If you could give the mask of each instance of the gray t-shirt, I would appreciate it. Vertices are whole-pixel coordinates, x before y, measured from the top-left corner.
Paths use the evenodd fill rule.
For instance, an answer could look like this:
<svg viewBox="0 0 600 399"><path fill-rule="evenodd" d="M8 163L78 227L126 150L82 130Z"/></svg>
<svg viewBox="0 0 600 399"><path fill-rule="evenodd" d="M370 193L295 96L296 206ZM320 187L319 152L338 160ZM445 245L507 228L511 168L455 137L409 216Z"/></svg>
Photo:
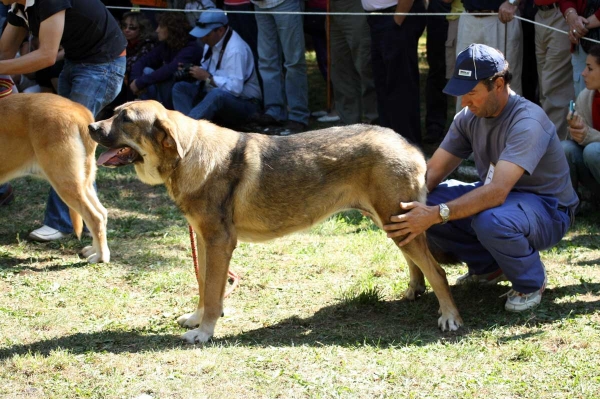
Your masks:
<svg viewBox="0 0 600 399"><path fill-rule="evenodd" d="M558 206L568 208L574 211L578 203L578 198L571 184L568 164L554 125L540 107L511 91L509 99L501 114L493 118L479 118L465 108L457 114L447 134L440 147L458 157L465 159L472 153L480 180L485 182L491 164L495 167L500 160L508 161L523 168L525 172L515 185L513 191L534 193L538 195L558 199Z"/></svg>

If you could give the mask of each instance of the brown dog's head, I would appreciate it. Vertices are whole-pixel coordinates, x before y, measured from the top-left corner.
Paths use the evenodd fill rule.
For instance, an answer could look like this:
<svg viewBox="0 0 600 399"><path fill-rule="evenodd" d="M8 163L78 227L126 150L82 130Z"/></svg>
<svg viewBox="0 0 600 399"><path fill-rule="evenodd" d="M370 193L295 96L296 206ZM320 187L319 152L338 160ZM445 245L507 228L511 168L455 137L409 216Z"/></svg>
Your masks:
<svg viewBox="0 0 600 399"><path fill-rule="evenodd" d="M89 129L92 139L108 149L97 160L98 165L108 167L116 167L133 164L141 180L149 184L160 184L164 182L162 177L164 172L183 156L183 150L178 139L176 126L169 118L171 111L166 110L161 104L155 101L133 101L116 108L112 118L90 124Z"/></svg>

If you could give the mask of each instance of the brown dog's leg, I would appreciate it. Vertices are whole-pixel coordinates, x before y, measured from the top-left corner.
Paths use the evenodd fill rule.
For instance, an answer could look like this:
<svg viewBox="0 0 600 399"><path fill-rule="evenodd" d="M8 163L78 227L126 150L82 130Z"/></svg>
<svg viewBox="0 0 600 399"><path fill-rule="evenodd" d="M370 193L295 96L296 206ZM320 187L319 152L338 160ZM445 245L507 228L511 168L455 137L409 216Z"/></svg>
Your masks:
<svg viewBox="0 0 600 399"><path fill-rule="evenodd" d="M206 270L206 251L204 241L201 234L196 234L197 259L198 263L198 268L196 276L198 287L199 300L197 308L194 312L185 314L179 317L177 321L180 326L187 328L195 328L199 326L203 317L205 292ZM195 227L194 231L198 231Z"/></svg>
<svg viewBox="0 0 600 399"><path fill-rule="evenodd" d="M205 272L204 289L199 288L200 293L204 291L204 296L200 298L197 310L193 315L196 319L201 313L202 317L199 327L186 333L182 337L187 343L201 343L206 342L212 338L216 324L223 311L223 301L227 279L230 260L236 245L237 241L233 228L224 226L213 220L204 224L196 229L197 234L201 234L204 242L205 256ZM203 284L199 277L199 285ZM217 228L223 226L222 230Z"/></svg>
<svg viewBox="0 0 600 399"><path fill-rule="evenodd" d="M409 285L405 292L405 297L410 300L414 300L425 292L426 289L425 284L423 272L421 270L409 257L405 257L409 268L410 278Z"/></svg>
<svg viewBox="0 0 600 399"><path fill-rule="evenodd" d="M445 272L434 259L427 246L425 234L421 234L414 239L409 243L400 248L409 262L411 261L418 265L422 272L429 282L439 302L440 306L441 317L438 320L438 326L444 331L448 330L453 331L457 330L463 323L450 291ZM397 243L402 239L393 239Z"/></svg>

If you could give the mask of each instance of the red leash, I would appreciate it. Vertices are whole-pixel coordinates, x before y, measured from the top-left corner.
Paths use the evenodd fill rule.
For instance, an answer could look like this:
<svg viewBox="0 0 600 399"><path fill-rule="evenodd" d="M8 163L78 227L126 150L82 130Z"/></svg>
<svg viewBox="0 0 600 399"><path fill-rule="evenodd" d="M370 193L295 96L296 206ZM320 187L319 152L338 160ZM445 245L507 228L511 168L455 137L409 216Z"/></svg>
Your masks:
<svg viewBox="0 0 600 399"><path fill-rule="evenodd" d="M189 224L189 230L193 261L195 274L198 282L200 281L199 274L199 268L198 263L196 242L195 237L195 233L192 226ZM228 297L235 289L239 284L240 277L236 273L231 270L228 270L228 276L231 281L232 279L231 286L225 291L224 298Z"/></svg>

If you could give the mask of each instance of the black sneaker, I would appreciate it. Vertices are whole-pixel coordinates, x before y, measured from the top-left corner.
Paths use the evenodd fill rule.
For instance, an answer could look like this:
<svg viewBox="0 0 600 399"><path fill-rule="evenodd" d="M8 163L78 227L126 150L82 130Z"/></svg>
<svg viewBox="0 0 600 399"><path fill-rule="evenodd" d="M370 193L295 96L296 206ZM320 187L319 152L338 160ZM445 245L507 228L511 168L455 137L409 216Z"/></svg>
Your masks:
<svg viewBox="0 0 600 399"><path fill-rule="evenodd" d="M291 120L288 120L284 126L284 130L280 132L280 135L284 136L289 135L300 133L306 130L307 126L307 125L303 124L303 123Z"/></svg>

